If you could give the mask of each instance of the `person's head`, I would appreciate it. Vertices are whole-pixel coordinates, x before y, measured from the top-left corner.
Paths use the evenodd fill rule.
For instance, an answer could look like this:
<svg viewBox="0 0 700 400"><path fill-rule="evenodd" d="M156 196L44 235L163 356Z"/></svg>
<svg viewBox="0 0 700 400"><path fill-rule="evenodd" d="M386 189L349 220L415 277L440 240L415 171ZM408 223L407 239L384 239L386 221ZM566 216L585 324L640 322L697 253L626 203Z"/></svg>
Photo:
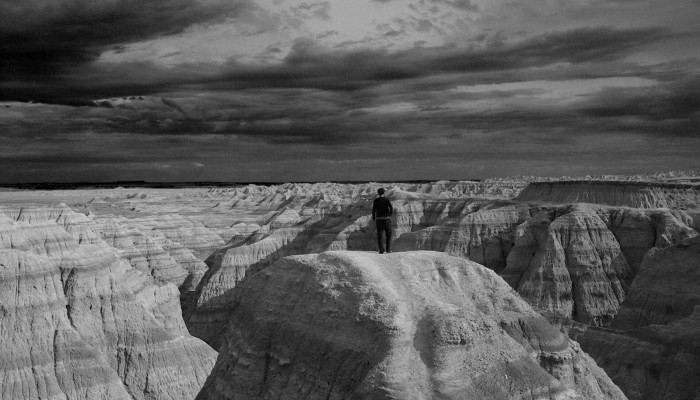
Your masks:
<svg viewBox="0 0 700 400"><path fill-rule="evenodd" d="M377 193L381 196L383 196L385 192L385 189L383 188L379 188L377 191Z"/></svg>

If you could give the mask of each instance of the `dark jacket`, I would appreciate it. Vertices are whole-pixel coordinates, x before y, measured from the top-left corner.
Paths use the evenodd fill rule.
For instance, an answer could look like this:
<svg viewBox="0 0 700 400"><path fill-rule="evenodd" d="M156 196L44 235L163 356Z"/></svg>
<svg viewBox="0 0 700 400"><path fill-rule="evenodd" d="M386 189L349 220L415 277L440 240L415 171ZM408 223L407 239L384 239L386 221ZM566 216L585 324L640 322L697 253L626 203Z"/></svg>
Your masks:
<svg viewBox="0 0 700 400"><path fill-rule="evenodd" d="M390 202L387 198L379 196L375 199L373 203L372 216L372 220L381 219L385 219L391 216L393 212L393 208Z"/></svg>

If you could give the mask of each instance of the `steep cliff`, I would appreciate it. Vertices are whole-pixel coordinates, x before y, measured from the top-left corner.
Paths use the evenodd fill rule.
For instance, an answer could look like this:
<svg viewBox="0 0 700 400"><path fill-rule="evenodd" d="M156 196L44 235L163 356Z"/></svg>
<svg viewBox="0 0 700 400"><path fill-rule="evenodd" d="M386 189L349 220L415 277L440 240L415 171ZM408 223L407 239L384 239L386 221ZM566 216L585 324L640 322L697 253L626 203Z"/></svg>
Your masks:
<svg viewBox="0 0 700 400"><path fill-rule="evenodd" d="M653 248L663 248L697 234L697 213L690 211L655 209L635 209L594 205L554 205L479 198L442 197L421 186L416 193L395 186L387 192L396 209L392 219L395 251L433 250L467 258L487 266L500 274L532 305L555 316L598 326L607 326L617 313L641 260ZM192 332L217 348L217 338L225 327L226 313L231 301L228 293L247 273L256 272L285 256L336 250L371 250L376 248L374 226L369 216L372 194L365 189L345 189L349 198L333 193L323 196L306 194L297 187L280 192L268 190L259 193L247 187L244 194L251 217L234 225L238 233L209 259L209 268L193 296L194 300L186 305L185 317Z"/></svg>
<svg viewBox="0 0 700 400"><path fill-rule="evenodd" d="M375 247L376 240L367 206L368 200L365 196L351 204L329 203L339 200L316 196L299 198L287 196L281 209L264 213L255 222L241 223L235 225L241 233L235 236L224 246L212 255L208 261L209 267L202 279L190 303L184 307L185 317L191 332L217 349L219 344L218 340L225 326L232 298L229 293L246 274L260 271L275 261L286 256L321 252L328 250L368 250ZM393 189L388 191L394 200L394 235L399 236L423 227L442 222L459 215L466 214L489 202L485 200L446 199L421 194L417 199L407 199L406 193ZM270 203L265 199L263 207L267 207ZM267 194L266 199L279 197Z"/></svg>
<svg viewBox="0 0 700 400"><path fill-rule="evenodd" d="M695 237L668 248L656 251L644 260L617 317L613 322L612 329L590 329L578 338L583 348L592 355L631 400L670 400L693 399L700 395L700 314L700 238Z"/></svg>
<svg viewBox="0 0 700 400"><path fill-rule="evenodd" d="M180 314L178 289L171 284L155 286L151 278L132 268L117 256L117 251L100 239L91 220L62 206L58 207L24 207L0 209L0 395L3 399L34 399L45 398L68 399L174 399L191 398L196 395L213 365L216 353L202 341L189 335Z"/></svg>
<svg viewBox="0 0 700 400"><path fill-rule="evenodd" d="M235 301L228 330L216 366L197 399L258 398L390 398L589 399L625 399L624 395L577 345L550 325L524 302L492 271L463 259L432 252L412 252L387 255L353 252L328 252L320 254L284 258L261 272L246 278L235 290Z"/></svg>
<svg viewBox="0 0 700 400"><path fill-rule="evenodd" d="M170 240L158 231L150 230L143 231L139 229L128 218L94 217L94 228L107 243L119 250L117 253L120 257L129 262L131 266L151 276L157 285L172 283L178 287L185 302L190 298L208 267L203 261L196 257L190 249L177 242Z"/></svg>

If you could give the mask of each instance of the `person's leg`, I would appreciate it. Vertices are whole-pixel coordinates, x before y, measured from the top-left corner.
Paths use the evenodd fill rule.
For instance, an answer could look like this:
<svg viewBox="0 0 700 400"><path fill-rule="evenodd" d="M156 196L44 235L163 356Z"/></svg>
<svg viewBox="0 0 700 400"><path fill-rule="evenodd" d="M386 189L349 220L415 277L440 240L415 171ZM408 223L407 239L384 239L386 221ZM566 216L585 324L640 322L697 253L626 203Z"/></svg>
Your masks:
<svg viewBox="0 0 700 400"><path fill-rule="evenodd" d="M391 247L392 229L391 220L387 219L385 223L385 228L384 226L386 237L386 251L389 252L391 251Z"/></svg>
<svg viewBox="0 0 700 400"><path fill-rule="evenodd" d="M377 237L378 251L381 253L385 252L384 251L384 247L382 243L382 235L383 225L382 220L376 220Z"/></svg>

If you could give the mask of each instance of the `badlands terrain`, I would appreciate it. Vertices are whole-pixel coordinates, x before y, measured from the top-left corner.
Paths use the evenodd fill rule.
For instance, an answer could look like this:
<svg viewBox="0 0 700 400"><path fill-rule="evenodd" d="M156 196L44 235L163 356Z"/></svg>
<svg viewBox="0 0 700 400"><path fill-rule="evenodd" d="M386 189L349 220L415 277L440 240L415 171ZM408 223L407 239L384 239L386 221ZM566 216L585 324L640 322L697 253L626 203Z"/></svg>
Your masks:
<svg viewBox="0 0 700 400"><path fill-rule="evenodd" d="M0 399L427 399L700 399L700 186L697 172L630 177L615 176L553 179L526 177L487 180L420 183L289 184L165 189L137 188L0 191ZM383 187L395 207L393 253L378 255L370 205L378 187Z"/></svg>

